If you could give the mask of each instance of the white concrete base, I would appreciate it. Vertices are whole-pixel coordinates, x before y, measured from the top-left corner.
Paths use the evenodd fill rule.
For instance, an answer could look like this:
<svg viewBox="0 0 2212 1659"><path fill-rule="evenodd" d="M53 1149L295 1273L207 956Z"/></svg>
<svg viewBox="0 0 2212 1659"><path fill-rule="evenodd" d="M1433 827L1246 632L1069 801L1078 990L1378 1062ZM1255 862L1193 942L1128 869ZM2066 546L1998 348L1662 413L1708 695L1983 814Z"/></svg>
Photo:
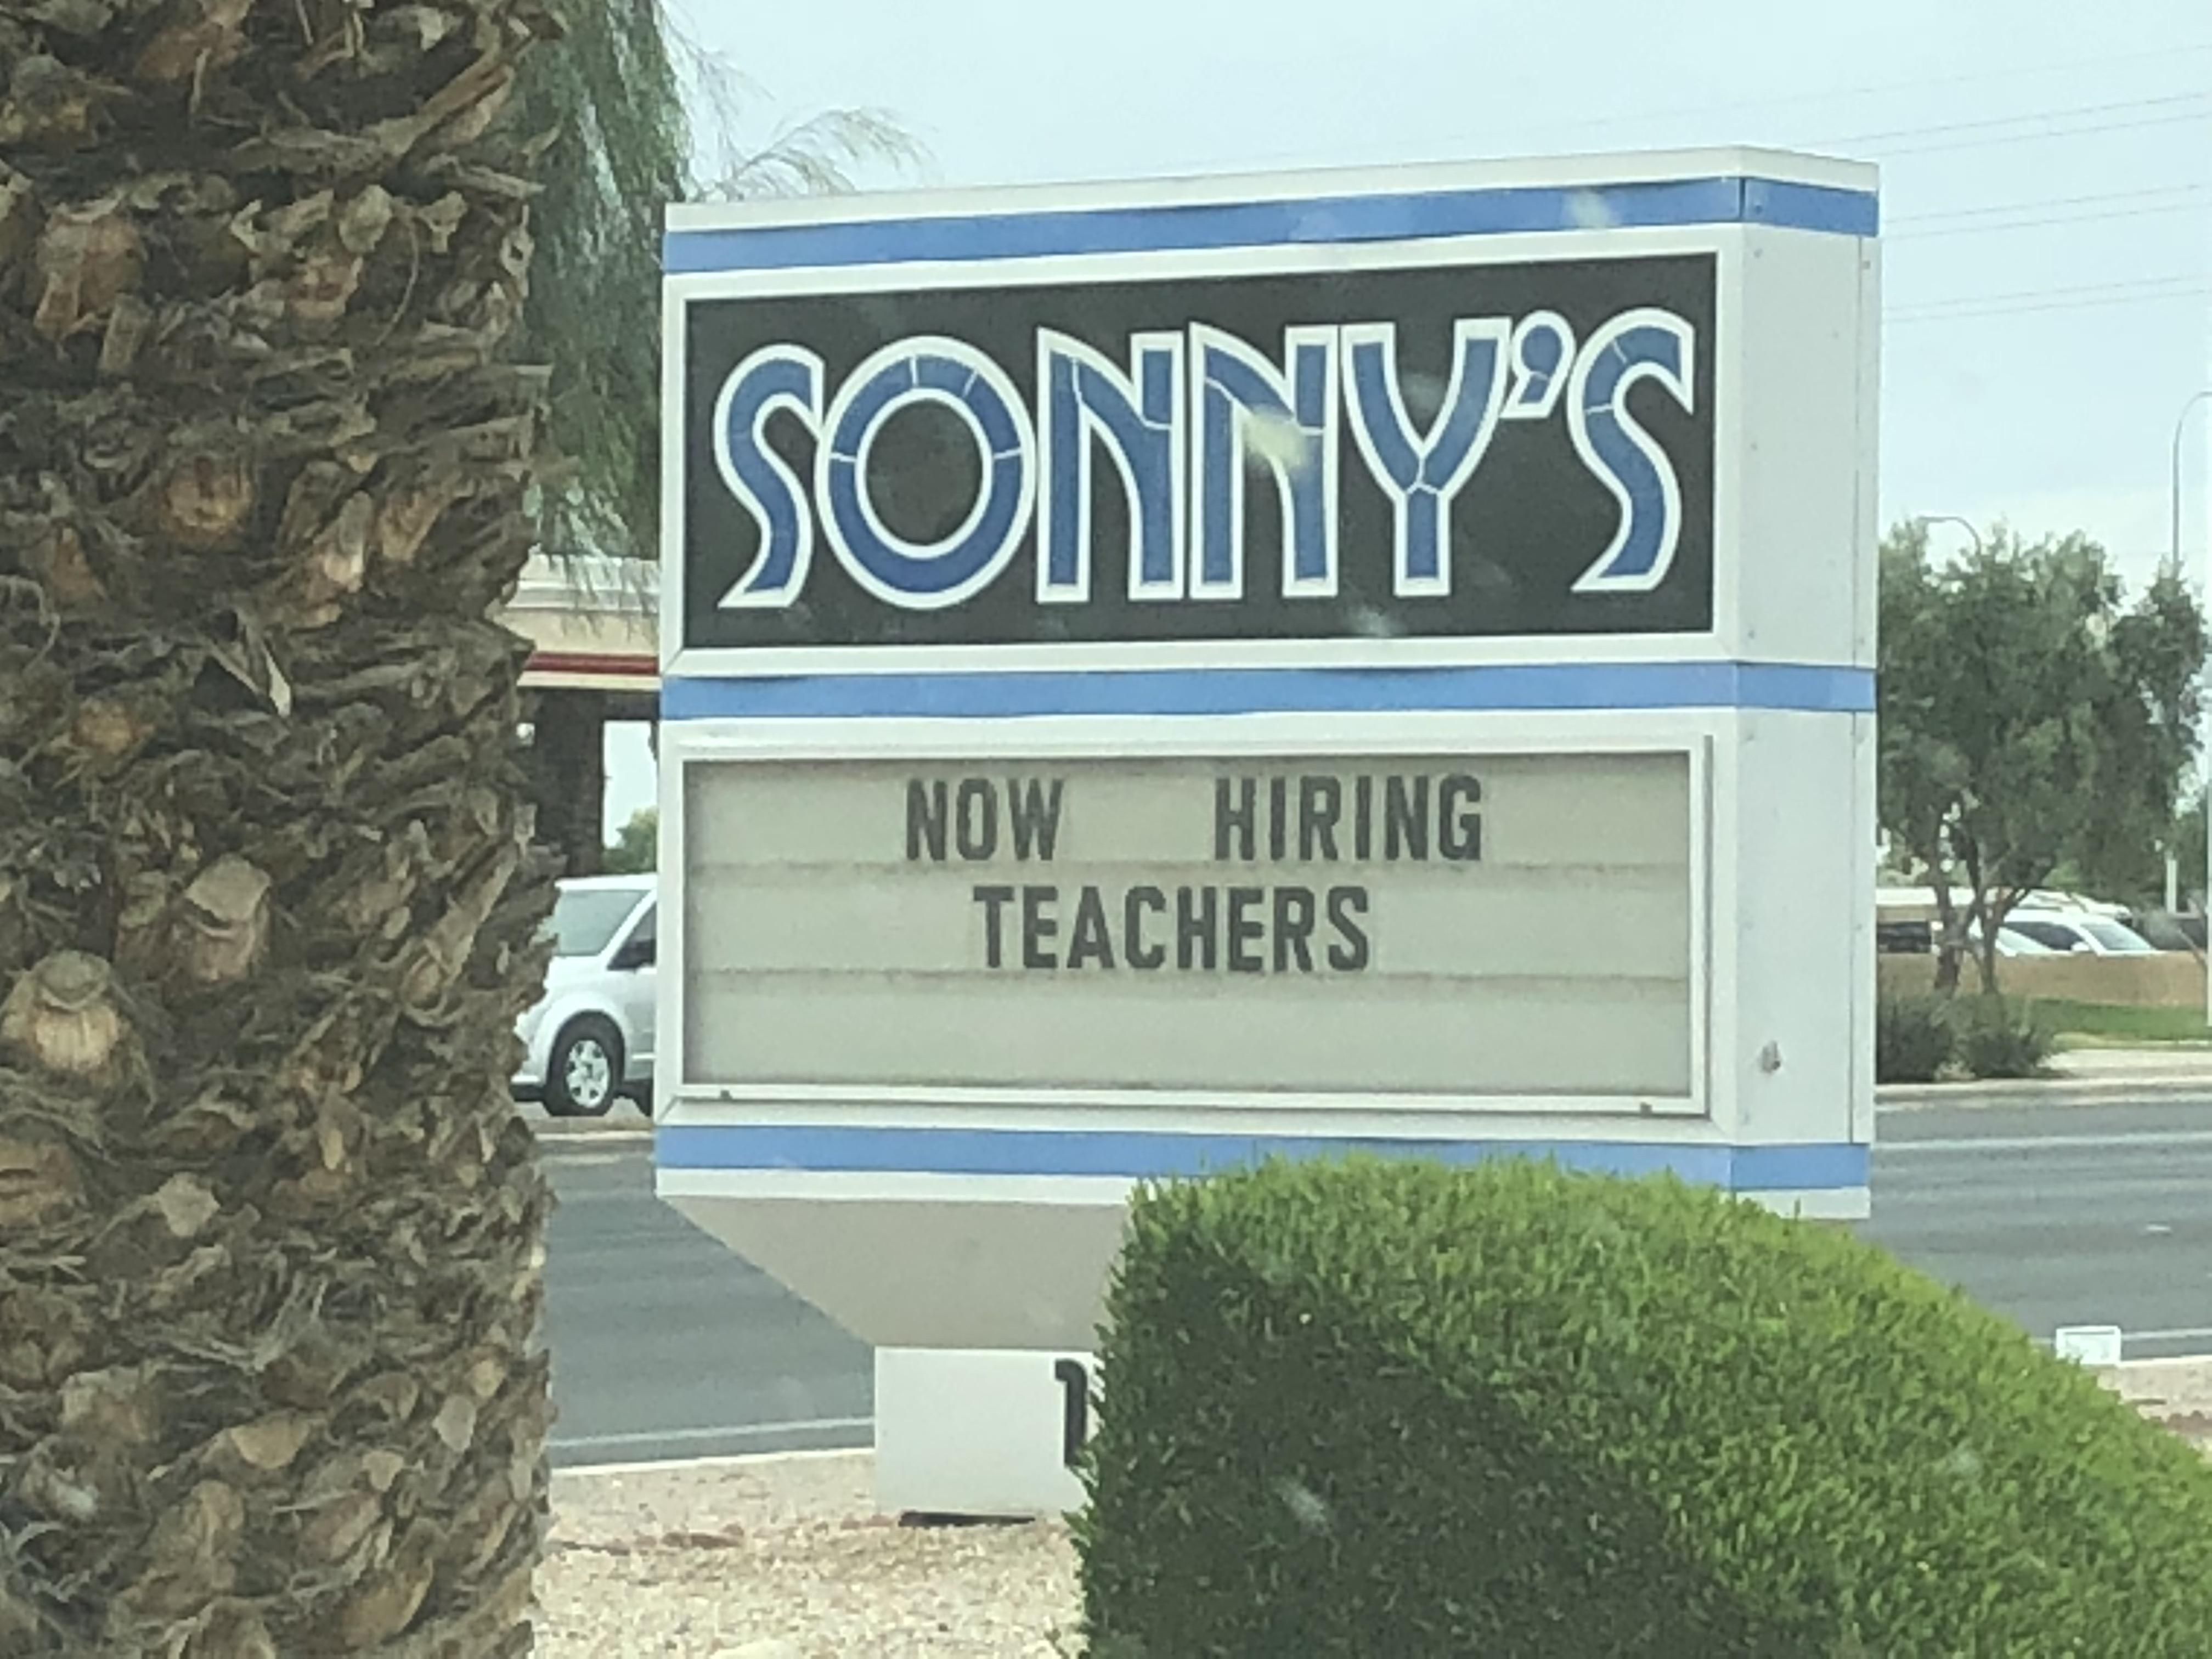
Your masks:
<svg viewBox="0 0 2212 1659"><path fill-rule="evenodd" d="M2094 1369L2116 1367L2124 1361L2124 1332L2118 1325L2059 1327L2054 1334L2054 1352L2059 1358L2071 1360Z"/></svg>
<svg viewBox="0 0 2212 1659"><path fill-rule="evenodd" d="M1871 1218L1871 1194L1869 1188L1796 1190L1759 1190L1742 1193L1737 1195L1791 1218L1825 1222L1857 1222Z"/></svg>
<svg viewBox="0 0 2212 1659"><path fill-rule="evenodd" d="M1091 1355L1056 1352L878 1348L874 1363L878 1504L884 1511L980 1518L1050 1517L1081 1509L1085 1495L1068 1456L1090 1431L1093 1367Z"/></svg>

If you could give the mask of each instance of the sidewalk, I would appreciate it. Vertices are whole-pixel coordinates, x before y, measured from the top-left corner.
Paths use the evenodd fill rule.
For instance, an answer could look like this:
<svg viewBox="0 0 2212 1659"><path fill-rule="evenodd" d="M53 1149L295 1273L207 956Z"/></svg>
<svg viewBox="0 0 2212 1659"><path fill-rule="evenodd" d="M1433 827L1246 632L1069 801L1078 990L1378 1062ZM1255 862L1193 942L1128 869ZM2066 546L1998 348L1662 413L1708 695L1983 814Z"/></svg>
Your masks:
<svg viewBox="0 0 2212 1659"><path fill-rule="evenodd" d="M650 1140L653 1123L629 1102L623 1100L604 1116L594 1118L557 1118L548 1115L542 1104L516 1102L516 1110L542 1142L569 1143L615 1142Z"/></svg>
<svg viewBox="0 0 2212 1659"><path fill-rule="evenodd" d="M1931 1105L2100 1103L2136 1098L2169 1098L2202 1095L2212 1106L2212 1048L2165 1045L2136 1048L2086 1048L2054 1055L2047 1078L1947 1084L1881 1085L1876 1091L1878 1105L1887 1109Z"/></svg>
<svg viewBox="0 0 2212 1659"><path fill-rule="evenodd" d="M2071 1081L2100 1081L2185 1080L2212 1082L2212 1048L2166 1043L2138 1048L2082 1048L2054 1055L2051 1064L2054 1074Z"/></svg>

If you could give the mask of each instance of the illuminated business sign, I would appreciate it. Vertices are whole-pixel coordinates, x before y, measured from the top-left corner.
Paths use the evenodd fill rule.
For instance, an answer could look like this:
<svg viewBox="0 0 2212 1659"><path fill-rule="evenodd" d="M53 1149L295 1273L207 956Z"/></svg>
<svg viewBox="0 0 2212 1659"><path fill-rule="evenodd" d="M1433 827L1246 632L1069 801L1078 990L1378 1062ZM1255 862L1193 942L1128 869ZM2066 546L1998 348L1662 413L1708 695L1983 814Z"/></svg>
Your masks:
<svg viewBox="0 0 2212 1659"><path fill-rule="evenodd" d="M1703 633L1713 622L1716 256L1685 253L1498 264L1463 260L1353 270L947 286L686 298L683 338L683 644L688 648Z"/></svg>
<svg viewBox="0 0 2212 1659"><path fill-rule="evenodd" d="M1464 1104L1493 1094L1646 1111L1689 1101L1694 933L1690 757L1678 752L1014 761L986 766L907 762L758 760L690 768L684 818L716 832L689 837L684 885L691 915L714 920L685 933L685 1074L765 1086L1139 1089L1154 1092L1392 1096Z"/></svg>

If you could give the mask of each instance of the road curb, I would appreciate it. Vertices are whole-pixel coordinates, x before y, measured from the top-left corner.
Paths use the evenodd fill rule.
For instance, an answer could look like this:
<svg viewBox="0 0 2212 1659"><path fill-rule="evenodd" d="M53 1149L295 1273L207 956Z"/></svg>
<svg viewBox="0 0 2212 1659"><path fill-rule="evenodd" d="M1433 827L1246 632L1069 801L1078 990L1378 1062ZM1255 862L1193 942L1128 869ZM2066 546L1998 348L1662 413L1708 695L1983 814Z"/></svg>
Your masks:
<svg viewBox="0 0 2212 1659"><path fill-rule="evenodd" d="M775 1465L875 1457L875 1448L824 1449L713 1455L622 1463L556 1466L550 1472L553 1478L611 1477L720 1468L763 1468Z"/></svg>
<svg viewBox="0 0 2212 1659"><path fill-rule="evenodd" d="M2134 1099L2203 1097L2212 1102L2212 1076L2195 1078L2172 1078L2009 1080L1919 1085L1885 1085L1876 1089L1877 1109L1911 1109L1941 1106L2084 1105Z"/></svg>

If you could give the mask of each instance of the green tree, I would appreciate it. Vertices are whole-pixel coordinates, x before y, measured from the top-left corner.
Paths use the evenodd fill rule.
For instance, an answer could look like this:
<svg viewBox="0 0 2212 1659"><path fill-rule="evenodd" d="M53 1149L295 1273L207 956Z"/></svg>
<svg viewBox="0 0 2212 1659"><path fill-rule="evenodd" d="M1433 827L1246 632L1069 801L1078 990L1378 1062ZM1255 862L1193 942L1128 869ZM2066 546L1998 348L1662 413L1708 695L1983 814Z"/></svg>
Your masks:
<svg viewBox="0 0 2212 1659"><path fill-rule="evenodd" d="M540 240L520 325L524 350L551 366L550 433L566 465L549 482L539 514L544 547L557 557L589 554L653 558L658 550L661 238L664 210L672 202L847 191L856 167L877 162L903 167L921 159L919 149L881 113L866 109L829 111L749 149L742 141L754 89L730 64L689 40L659 0L550 0L564 33L564 50L529 58L516 84L519 125L544 147L534 221Z"/></svg>
<svg viewBox="0 0 2212 1659"><path fill-rule="evenodd" d="M863 165L913 166L921 153L884 115L866 109L831 110L747 147L754 90L730 64L696 46L658 0L549 0L565 34L562 50L528 58L516 82L517 126L542 148L532 224L539 242L520 325L524 351L550 367L549 431L560 458L536 502L541 548L562 563L571 582L599 604L651 609L641 584L606 573L658 555L661 237L664 210L671 202L844 191ZM586 875L602 867L596 760L604 749L605 700L594 693L555 693L532 698L541 764L534 768L539 831L568 875Z"/></svg>
<svg viewBox="0 0 2212 1659"><path fill-rule="evenodd" d="M1955 988L1961 956L1972 946L1984 991L1996 990L1996 932L2018 900L2068 865L2092 884L2132 890L2171 831L2181 784L2194 752L2206 626L2196 601L2176 575L2162 574L2130 605L2101 547L2079 534L2026 544L2000 527L1985 538L1985 550L1939 568L1930 563L1924 526L1897 527L1881 547L1880 763L1881 822L1935 888L1941 920L1941 985ZM1964 915L1950 900L1954 885L1971 896Z"/></svg>
<svg viewBox="0 0 2212 1659"><path fill-rule="evenodd" d="M610 874L630 874L653 872L657 866L658 814L654 808L639 809L618 831L616 842L607 849L604 868Z"/></svg>
<svg viewBox="0 0 2212 1659"><path fill-rule="evenodd" d="M542 983L550 881L529 854L517 740L520 643L494 617L530 550L545 375L514 350L532 266L531 153L508 106L519 65L549 27L537 0L447 0L412 6L0 1L0 1654L118 1659L365 1653L486 1659L526 1650L532 1574L546 1529L547 1360L538 1342L548 1188L508 1092L516 1019Z"/></svg>

